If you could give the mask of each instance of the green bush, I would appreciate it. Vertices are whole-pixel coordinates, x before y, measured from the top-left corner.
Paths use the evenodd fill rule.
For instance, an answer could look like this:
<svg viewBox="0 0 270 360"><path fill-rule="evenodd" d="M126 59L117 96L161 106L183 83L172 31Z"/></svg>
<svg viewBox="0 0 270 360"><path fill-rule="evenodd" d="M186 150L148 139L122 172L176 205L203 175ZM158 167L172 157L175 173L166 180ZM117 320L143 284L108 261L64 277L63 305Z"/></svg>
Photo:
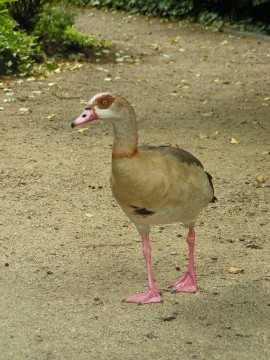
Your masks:
<svg viewBox="0 0 270 360"><path fill-rule="evenodd" d="M15 30L17 24L10 16L4 6L8 0L0 0L0 75L16 72L25 72L29 71L32 66L34 62L34 58L40 51L34 36L27 36L23 31Z"/></svg>
<svg viewBox="0 0 270 360"><path fill-rule="evenodd" d="M84 53L88 52L92 47L105 47L109 44L103 40L99 40L91 36L79 34L73 26L76 13L69 8L63 7L55 7L45 6L44 10L40 16L39 20L36 24L34 31L34 35L40 39L42 45L42 49L50 56L58 54L65 56L71 53L81 52Z"/></svg>
<svg viewBox="0 0 270 360"><path fill-rule="evenodd" d="M239 21L241 25L253 26L253 30L259 30L270 33L270 0L237 0L233 1L223 0L158 0L160 1L152 0L72 0L72 3L80 5L87 4L102 8L102 7L114 9L123 10L134 13L135 12L155 16L183 18L191 17L196 20L208 23L215 22L221 23L225 21L234 23Z"/></svg>
<svg viewBox="0 0 270 360"><path fill-rule="evenodd" d="M92 55L96 48L108 47L110 45L106 41L81 34L77 32L73 25L76 13L70 9L63 6L56 8L44 4L49 0L42 0L18 1L11 4L12 0L0 0L0 75L14 73L30 73L38 68L34 64L43 61L47 66L52 67L52 61L47 55L60 58L67 57L72 53L82 52L88 57ZM34 26L33 30L28 35L25 31L21 29L21 26L29 31ZM31 19L27 18L27 10L30 14L34 14ZM11 17L11 13L20 22L20 24Z"/></svg>
<svg viewBox="0 0 270 360"><path fill-rule="evenodd" d="M11 16L18 24L20 28L28 32L26 33L31 33L35 27L36 24L39 19L39 17L42 12L45 5L52 2L51 0L18 0L13 2L8 3L7 7Z"/></svg>
<svg viewBox="0 0 270 360"><path fill-rule="evenodd" d="M158 1L154 0L74 0L71 2L77 5L84 5L88 4L99 7L103 7L120 10L121 9L134 13L142 13L147 15L168 17L175 16L182 16L187 14L193 9L194 5L194 0L181 0L183 1L175 0L162 0Z"/></svg>

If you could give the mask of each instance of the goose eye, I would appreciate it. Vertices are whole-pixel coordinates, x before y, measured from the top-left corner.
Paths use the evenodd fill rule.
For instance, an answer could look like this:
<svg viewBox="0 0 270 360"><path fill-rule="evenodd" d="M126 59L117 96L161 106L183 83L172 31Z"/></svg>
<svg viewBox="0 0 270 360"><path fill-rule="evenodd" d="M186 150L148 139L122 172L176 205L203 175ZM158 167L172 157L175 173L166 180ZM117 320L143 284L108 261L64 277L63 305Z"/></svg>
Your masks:
<svg viewBox="0 0 270 360"><path fill-rule="evenodd" d="M103 106L107 105L108 103L108 101L106 100L102 100L101 103Z"/></svg>

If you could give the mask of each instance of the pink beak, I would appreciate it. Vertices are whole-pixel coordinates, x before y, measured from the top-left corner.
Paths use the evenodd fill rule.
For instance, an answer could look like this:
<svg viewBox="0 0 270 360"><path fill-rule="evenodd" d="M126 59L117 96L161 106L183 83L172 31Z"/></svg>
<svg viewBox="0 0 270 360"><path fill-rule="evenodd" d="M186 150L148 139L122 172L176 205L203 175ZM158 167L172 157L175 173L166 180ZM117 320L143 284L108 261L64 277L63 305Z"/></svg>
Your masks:
<svg viewBox="0 0 270 360"><path fill-rule="evenodd" d="M86 107L83 113L75 120L71 123L71 127L73 128L73 127L81 125L94 120L98 119L98 118L93 108L89 106L90 107Z"/></svg>

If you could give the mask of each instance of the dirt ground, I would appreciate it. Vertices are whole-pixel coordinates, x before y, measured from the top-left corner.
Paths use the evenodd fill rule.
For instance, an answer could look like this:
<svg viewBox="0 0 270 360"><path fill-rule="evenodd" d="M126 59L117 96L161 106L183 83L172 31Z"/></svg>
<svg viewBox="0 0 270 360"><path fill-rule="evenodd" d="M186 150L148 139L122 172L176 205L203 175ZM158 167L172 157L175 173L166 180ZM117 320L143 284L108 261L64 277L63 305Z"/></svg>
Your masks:
<svg viewBox="0 0 270 360"><path fill-rule="evenodd" d="M109 359L182 359L270 359L270 270L269 257L270 169L270 38L255 35L221 32L182 22L165 22L125 14L88 10L77 18L77 27L81 32L101 35L132 56L119 55L117 62L80 64L74 63L67 69L56 72L45 78L5 78L0 80L1 190L0 237L0 314L0 360ZM212 175L218 202L208 206L197 221L196 263L199 290L196 294L170 293L170 286L186 271L188 251L185 239L187 230L178 224L152 228L153 262L156 281L163 291L164 303L140 306L121 302L124 297L146 289L146 272L138 234L112 197L109 185L112 130L108 124L96 122L88 126L89 130L71 129L70 124L82 111L87 100L96 93L106 91L120 93L134 104L138 118L140 142L148 144L176 144L197 156ZM231 273L230 267L238 267L239 273Z"/></svg>

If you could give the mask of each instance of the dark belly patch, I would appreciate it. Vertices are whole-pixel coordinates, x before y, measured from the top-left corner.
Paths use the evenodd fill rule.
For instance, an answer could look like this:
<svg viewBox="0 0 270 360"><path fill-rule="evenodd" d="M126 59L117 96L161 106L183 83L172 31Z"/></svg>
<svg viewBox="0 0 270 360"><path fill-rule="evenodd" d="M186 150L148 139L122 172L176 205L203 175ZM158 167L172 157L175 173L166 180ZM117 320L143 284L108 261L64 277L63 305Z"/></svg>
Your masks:
<svg viewBox="0 0 270 360"><path fill-rule="evenodd" d="M152 214L156 213L145 208L140 208L136 206L132 205L129 206L134 209L136 214L144 216L154 215Z"/></svg>

